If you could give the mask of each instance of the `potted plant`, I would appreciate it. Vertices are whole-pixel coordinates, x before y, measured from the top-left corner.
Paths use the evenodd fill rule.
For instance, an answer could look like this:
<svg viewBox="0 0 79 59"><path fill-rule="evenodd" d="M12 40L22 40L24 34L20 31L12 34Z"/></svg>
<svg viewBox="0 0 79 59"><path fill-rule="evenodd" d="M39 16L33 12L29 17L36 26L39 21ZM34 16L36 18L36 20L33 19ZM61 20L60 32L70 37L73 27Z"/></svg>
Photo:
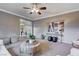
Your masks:
<svg viewBox="0 0 79 59"><path fill-rule="evenodd" d="M34 40L35 42L35 36L33 34L29 34L29 38L30 38L29 42L32 43L33 43Z"/></svg>

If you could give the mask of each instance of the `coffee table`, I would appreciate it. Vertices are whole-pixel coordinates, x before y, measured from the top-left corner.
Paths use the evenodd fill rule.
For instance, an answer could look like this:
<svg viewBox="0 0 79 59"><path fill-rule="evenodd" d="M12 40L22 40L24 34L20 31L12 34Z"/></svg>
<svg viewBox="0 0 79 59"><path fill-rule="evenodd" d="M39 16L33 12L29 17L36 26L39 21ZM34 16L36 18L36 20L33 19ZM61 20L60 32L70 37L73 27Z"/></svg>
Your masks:
<svg viewBox="0 0 79 59"><path fill-rule="evenodd" d="M39 46L41 44L37 41L31 44L24 42L21 44L20 51L20 55L23 56L32 56L33 54L33 49Z"/></svg>

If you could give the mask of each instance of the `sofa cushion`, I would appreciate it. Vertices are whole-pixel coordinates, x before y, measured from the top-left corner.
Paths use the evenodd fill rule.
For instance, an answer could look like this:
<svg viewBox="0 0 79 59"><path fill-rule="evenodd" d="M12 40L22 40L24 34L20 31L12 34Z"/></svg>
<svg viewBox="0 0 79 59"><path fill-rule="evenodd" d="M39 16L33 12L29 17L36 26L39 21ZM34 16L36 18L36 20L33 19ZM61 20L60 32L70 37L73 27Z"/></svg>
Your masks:
<svg viewBox="0 0 79 59"><path fill-rule="evenodd" d="M4 40L0 39L0 46L3 45L3 41Z"/></svg>

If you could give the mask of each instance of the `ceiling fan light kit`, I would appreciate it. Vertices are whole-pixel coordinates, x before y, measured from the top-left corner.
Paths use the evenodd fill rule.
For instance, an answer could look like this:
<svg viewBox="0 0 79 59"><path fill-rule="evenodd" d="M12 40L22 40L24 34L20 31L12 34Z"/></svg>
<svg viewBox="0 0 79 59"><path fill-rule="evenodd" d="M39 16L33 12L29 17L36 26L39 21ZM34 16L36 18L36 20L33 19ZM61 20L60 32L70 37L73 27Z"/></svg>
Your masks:
<svg viewBox="0 0 79 59"><path fill-rule="evenodd" d="M30 9L31 10L30 13L31 14L35 12L36 13L40 15L41 15L41 10L46 10L46 7L40 7L39 9L38 3L33 3L32 6L33 4L32 8L24 7L22 8L26 9Z"/></svg>

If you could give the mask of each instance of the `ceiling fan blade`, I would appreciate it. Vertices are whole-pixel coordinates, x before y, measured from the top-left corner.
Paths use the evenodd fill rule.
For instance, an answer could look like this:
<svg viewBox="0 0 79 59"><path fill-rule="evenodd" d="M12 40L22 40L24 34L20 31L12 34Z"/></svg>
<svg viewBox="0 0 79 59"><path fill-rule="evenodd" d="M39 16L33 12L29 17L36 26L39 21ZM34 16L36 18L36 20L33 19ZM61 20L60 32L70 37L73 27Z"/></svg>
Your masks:
<svg viewBox="0 0 79 59"><path fill-rule="evenodd" d="M32 12L29 13L32 14Z"/></svg>
<svg viewBox="0 0 79 59"><path fill-rule="evenodd" d="M38 9L42 10L46 10L46 7L41 7Z"/></svg>
<svg viewBox="0 0 79 59"><path fill-rule="evenodd" d="M41 15L41 12L36 12L40 15Z"/></svg>
<svg viewBox="0 0 79 59"><path fill-rule="evenodd" d="M24 7L22 8L26 9L30 9L32 8Z"/></svg>

